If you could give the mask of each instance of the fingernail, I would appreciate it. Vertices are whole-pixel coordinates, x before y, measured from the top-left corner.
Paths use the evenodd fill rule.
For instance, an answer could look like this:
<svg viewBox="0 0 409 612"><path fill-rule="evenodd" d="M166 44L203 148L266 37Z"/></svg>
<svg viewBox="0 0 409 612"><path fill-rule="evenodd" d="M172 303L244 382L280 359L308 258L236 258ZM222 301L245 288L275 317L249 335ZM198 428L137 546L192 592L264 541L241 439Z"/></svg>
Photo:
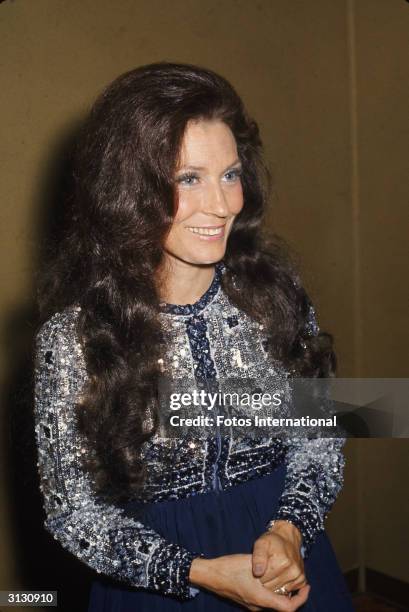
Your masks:
<svg viewBox="0 0 409 612"><path fill-rule="evenodd" d="M256 564L254 570L255 568L255 573L258 574L263 572L263 565L259 564Z"/></svg>

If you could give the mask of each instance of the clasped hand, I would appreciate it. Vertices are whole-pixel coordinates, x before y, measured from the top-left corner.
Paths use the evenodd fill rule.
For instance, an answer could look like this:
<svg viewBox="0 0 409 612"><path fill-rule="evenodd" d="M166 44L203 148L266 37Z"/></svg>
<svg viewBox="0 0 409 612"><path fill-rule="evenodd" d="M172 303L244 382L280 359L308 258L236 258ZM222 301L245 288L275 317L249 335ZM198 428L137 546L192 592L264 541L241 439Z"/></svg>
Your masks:
<svg viewBox="0 0 409 612"><path fill-rule="evenodd" d="M220 596L234 601L253 612L265 609L274 610L278 612L294 612L307 600L310 588L305 579L303 559L300 552L301 534L295 526L285 521L277 521L274 525L273 529L261 535L254 543L252 554L233 554L210 559L198 558L193 560L189 576L192 583L212 591ZM273 592L284 585L288 591L299 591L290 598Z"/></svg>
<svg viewBox="0 0 409 612"><path fill-rule="evenodd" d="M262 585L271 593L280 598L275 609L289 611L295 610L306 601L310 588L307 583L304 571L304 563L300 551L301 535L296 527L285 522L278 522L272 530L264 533L256 541L253 548L252 561L252 572L254 577L259 579ZM288 592L300 591L290 598L273 592L284 586ZM254 611L263 609L255 605L247 605L248 609Z"/></svg>

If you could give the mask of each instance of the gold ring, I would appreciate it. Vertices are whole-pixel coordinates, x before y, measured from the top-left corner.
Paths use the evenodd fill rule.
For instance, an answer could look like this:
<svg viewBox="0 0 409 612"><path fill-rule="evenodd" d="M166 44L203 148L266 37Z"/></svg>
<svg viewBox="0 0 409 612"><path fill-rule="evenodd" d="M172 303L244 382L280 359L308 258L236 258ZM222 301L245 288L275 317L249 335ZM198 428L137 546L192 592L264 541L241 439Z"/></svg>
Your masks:
<svg viewBox="0 0 409 612"><path fill-rule="evenodd" d="M285 587L286 586L283 586L279 588L274 590L274 594L275 593L282 595L287 596L289 595L289 593Z"/></svg>

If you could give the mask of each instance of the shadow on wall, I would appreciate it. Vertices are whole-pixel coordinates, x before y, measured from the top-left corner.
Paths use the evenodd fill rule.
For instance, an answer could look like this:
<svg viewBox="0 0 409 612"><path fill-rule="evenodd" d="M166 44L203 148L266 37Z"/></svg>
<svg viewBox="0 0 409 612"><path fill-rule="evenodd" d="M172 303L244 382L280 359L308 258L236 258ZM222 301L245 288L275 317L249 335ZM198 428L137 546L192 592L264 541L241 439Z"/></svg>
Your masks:
<svg viewBox="0 0 409 612"><path fill-rule="evenodd" d="M2 395L5 403L2 448L6 449L5 456L6 485L8 493L7 502L10 519L11 538L20 587L25 590L56 590L58 599L58 609L62 612L86 612L90 583L96 574L62 547L43 527L44 513L37 469L37 455L34 433L33 392L33 374L34 338L39 325L39 317L36 302L36 281L34 276L26 303L15 305L6 317L2 337L8 358L8 374ZM51 152L52 157L33 203L36 211L37 239L34 269L38 270L49 261L62 234L71 184L71 155L79 130L78 124L60 138L60 144Z"/></svg>

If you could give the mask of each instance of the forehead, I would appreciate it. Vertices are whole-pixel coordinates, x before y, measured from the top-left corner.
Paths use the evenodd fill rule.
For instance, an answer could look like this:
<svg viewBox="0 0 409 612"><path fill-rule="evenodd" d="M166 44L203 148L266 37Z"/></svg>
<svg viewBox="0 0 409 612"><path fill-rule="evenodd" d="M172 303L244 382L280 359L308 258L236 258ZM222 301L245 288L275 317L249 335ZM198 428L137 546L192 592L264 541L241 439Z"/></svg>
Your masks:
<svg viewBox="0 0 409 612"><path fill-rule="evenodd" d="M200 162L208 164L220 160L224 161L230 157L232 162L237 156L237 148L235 138L229 126L220 120L202 120L189 121L186 127L181 146L180 157L180 164L185 164L200 165Z"/></svg>

